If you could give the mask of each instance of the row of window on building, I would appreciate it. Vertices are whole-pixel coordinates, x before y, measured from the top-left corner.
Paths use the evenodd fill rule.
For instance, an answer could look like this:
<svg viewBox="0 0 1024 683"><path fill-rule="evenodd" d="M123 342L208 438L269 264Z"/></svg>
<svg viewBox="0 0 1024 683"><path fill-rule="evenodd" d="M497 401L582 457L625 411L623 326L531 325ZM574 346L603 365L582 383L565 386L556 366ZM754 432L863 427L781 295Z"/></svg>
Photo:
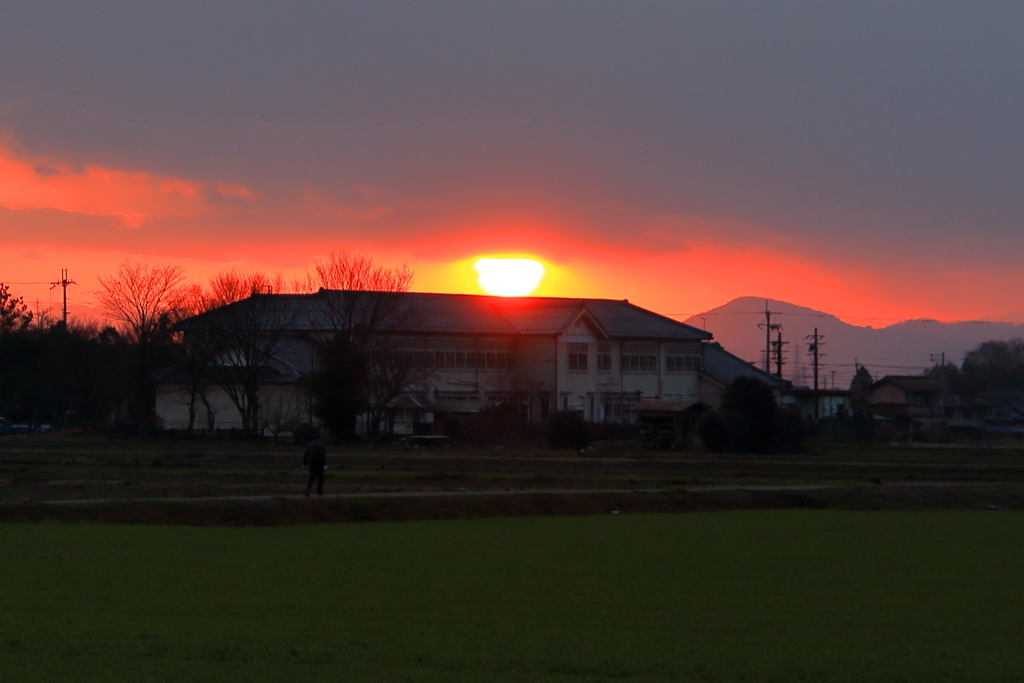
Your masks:
<svg viewBox="0 0 1024 683"><path fill-rule="evenodd" d="M658 373L659 369L659 356L657 344L635 343L623 343L620 358L620 367L622 372ZM678 373L698 371L703 369L702 357L691 352L685 353L682 349L669 347L665 359L665 372L670 373ZM567 368L571 371L583 372L589 370L589 344L584 342L568 342L567 347ZM598 343L596 358L598 372L612 372L612 345Z"/></svg>
<svg viewBox="0 0 1024 683"><path fill-rule="evenodd" d="M404 340L397 343L398 351L407 362L418 368L433 369L507 370L514 366L514 357L510 343L499 340Z"/></svg>
<svg viewBox="0 0 1024 683"><path fill-rule="evenodd" d="M514 365L514 358L511 352L454 351L401 351L406 361L418 368L433 369L464 369L487 370L504 370L511 369Z"/></svg>
<svg viewBox="0 0 1024 683"><path fill-rule="evenodd" d="M411 364L419 368L431 369L506 370L514 368L514 356L510 342L496 340L406 340L398 343L398 352ZM620 350L620 367L622 372L655 373L659 371L660 350L658 343L624 342ZM670 373L682 373L703 370L702 356L689 346L670 344L665 347L665 372ZM567 347L567 369L576 372L588 372L590 367L590 342L568 342ZM599 342L596 346L596 371L612 372L613 344Z"/></svg>

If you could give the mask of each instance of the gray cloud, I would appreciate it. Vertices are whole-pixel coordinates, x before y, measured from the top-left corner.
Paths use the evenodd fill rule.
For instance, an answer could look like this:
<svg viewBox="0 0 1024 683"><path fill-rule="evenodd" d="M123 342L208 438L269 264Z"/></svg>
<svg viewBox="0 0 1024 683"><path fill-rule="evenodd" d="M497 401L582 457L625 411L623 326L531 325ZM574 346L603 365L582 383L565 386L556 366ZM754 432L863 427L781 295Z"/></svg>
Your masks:
<svg viewBox="0 0 1024 683"><path fill-rule="evenodd" d="M948 241L950 259L996 260L1022 245L1024 146L1020 126L1024 94L1024 6L913 1L900 3L742 2L587 2L172 3L142 2L6 3L0 11L0 121L27 150L60 158L254 186L262 196L288 196L310 186L348 202L362 185L373 186L398 205L434 202L454 216L518 207L535 209L574 224L581 240L618 238L665 215L721 217L764 228L830 256L867 260L920 245ZM416 214L393 217L395 231L417 230Z"/></svg>

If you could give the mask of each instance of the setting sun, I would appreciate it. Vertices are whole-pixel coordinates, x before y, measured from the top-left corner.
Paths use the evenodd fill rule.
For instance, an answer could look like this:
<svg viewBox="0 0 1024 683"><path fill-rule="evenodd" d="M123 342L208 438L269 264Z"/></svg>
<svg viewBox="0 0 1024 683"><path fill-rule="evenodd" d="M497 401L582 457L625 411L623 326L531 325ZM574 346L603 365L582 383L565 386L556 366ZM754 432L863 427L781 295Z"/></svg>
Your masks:
<svg viewBox="0 0 1024 683"><path fill-rule="evenodd" d="M498 296L523 296L532 292L539 284L545 273L544 266L537 260L517 258L498 259L494 258L484 258L477 260L474 267L479 274L478 280L481 287L490 294Z"/></svg>

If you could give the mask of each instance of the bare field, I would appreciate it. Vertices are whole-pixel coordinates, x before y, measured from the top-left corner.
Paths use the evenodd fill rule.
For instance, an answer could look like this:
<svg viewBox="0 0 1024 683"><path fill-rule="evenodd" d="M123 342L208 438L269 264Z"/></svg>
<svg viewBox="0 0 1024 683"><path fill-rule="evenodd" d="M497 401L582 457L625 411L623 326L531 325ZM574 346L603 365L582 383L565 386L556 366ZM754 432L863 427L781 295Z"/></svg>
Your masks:
<svg viewBox="0 0 1024 683"><path fill-rule="evenodd" d="M1019 499L1024 487L1024 449L987 446L811 446L800 455L756 456L644 452L630 443L600 443L583 453L537 449L490 449L430 448L408 451L397 444L331 448L325 492L344 497L318 501L292 500L305 486L300 447L283 442L110 440L93 436L46 436L0 438L0 520L44 520L249 525L380 519L429 519L609 512L615 510L668 511L796 507L857 509L1024 508ZM90 501L77 506L43 503Z"/></svg>

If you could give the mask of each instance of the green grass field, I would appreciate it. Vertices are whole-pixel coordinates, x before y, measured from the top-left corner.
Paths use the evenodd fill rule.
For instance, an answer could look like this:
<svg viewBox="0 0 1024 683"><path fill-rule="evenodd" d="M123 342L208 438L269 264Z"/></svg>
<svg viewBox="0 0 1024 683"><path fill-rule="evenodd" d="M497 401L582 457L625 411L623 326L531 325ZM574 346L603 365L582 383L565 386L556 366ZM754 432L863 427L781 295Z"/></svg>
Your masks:
<svg viewBox="0 0 1024 683"><path fill-rule="evenodd" d="M901 681L1024 681L1024 542L1024 514L1003 512L897 513L787 511L553 518L231 529L28 524L0 526L0 681Z"/></svg>

